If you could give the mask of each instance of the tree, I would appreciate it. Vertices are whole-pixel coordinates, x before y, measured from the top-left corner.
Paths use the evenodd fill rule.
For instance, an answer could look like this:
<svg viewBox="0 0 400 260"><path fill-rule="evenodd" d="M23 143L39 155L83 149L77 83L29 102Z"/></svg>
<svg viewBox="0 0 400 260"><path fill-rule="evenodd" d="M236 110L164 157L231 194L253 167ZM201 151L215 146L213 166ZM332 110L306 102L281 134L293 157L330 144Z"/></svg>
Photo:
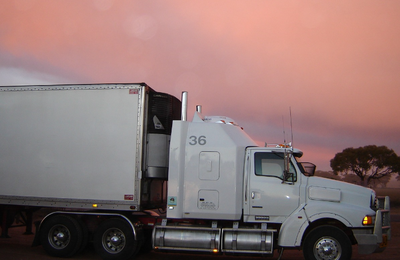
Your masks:
<svg viewBox="0 0 400 260"><path fill-rule="evenodd" d="M343 173L344 174L354 173L359 178L361 182L360 184L364 186L368 186L383 178L385 179L393 173L400 173L400 157L391 149L384 146L369 145L364 147L354 148L346 148L341 152L336 154L334 158L330 161L330 165L335 174Z"/></svg>

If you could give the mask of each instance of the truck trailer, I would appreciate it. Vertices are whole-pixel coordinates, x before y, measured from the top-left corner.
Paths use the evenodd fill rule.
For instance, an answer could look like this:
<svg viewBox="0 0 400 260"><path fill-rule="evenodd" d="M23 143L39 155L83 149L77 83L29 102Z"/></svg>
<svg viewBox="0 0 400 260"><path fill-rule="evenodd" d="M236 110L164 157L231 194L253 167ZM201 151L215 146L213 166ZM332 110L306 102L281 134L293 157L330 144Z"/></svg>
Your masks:
<svg viewBox="0 0 400 260"><path fill-rule="evenodd" d="M369 254L383 251L391 237L389 197L378 197L372 189L314 176L315 164L300 161L303 152L287 143L258 146L233 119L223 116L204 116L198 106L191 121L187 120L187 92L183 92L181 100L169 94L157 92L144 83L120 84L86 84L23 86L0 86L0 213L2 233L6 237L9 224L16 214L41 210L47 213L36 222L34 245L41 245L49 255L60 257L70 257L80 252L90 241L102 259L131 259L142 247L165 252L180 251L210 254L236 254L273 256L274 252L281 256L285 249L302 249L305 259L351 259L353 245L357 244L359 253Z"/></svg>

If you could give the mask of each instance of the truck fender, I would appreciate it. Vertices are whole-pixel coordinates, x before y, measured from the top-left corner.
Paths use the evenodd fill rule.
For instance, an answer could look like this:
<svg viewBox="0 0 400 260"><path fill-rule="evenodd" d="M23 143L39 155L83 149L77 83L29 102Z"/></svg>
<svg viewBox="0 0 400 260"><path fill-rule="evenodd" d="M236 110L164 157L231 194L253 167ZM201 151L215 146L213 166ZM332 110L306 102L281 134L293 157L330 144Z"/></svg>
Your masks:
<svg viewBox="0 0 400 260"><path fill-rule="evenodd" d="M340 222L344 225L348 227L354 226L353 223L360 222L362 219L362 217L356 217L359 216L365 216L363 211L360 212L357 207L352 206L339 203L329 203L329 205L326 203L322 203L316 202L318 203L310 203L304 208L307 215L310 223L314 222L320 219L332 219L336 220ZM350 219L346 218L346 214L354 219ZM349 214L350 211L353 214Z"/></svg>
<svg viewBox="0 0 400 260"><path fill-rule="evenodd" d="M348 220L341 216L337 214L328 212L320 212L322 213L317 213L309 217L310 223L322 219L332 219L336 220L340 222L347 227L351 227L352 226L350 222Z"/></svg>
<svg viewBox="0 0 400 260"><path fill-rule="evenodd" d="M300 246L303 233L309 225L309 222L303 206L300 210L296 211L287 218L282 225L279 234L278 245L284 247L289 247Z"/></svg>
<svg viewBox="0 0 400 260"><path fill-rule="evenodd" d="M292 247L301 246L302 239L306 231L310 224L318 220L323 219L333 219L339 222L348 227L352 226L348 220L341 216L337 214L329 212L319 212L311 210L313 215L308 216L308 212L309 206L302 208L298 211L289 216L282 225L280 231L278 242L278 245L284 247Z"/></svg>
<svg viewBox="0 0 400 260"><path fill-rule="evenodd" d="M308 221L309 221L307 226L303 226L297 235L296 242L296 246L301 246L302 241L304 236L308 234L310 230L316 227L323 225L336 225L340 223L343 229L346 227L351 229L353 226L351 222L343 216L338 214L339 210L337 212L334 207L330 209L317 206L319 205L314 205L310 206L309 203L304 209L305 213L308 217ZM332 224L334 220L336 224ZM348 238L352 240L351 236Z"/></svg>

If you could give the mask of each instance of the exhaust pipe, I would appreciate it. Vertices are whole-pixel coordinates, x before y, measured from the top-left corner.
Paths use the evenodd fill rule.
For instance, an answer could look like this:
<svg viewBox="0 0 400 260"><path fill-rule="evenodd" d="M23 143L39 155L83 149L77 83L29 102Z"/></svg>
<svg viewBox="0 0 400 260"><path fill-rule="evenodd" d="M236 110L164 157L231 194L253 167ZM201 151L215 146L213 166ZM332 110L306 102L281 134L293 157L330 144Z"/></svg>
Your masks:
<svg viewBox="0 0 400 260"><path fill-rule="evenodd" d="M201 115L202 113L202 106L201 105L197 105L196 108L196 112L200 113Z"/></svg>
<svg viewBox="0 0 400 260"><path fill-rule="evenodd" d="M182 93L181 100L182 103L181 108L181 121L187 121L187 117L188 101L188 93L187 91L183 91Z"/></svg>

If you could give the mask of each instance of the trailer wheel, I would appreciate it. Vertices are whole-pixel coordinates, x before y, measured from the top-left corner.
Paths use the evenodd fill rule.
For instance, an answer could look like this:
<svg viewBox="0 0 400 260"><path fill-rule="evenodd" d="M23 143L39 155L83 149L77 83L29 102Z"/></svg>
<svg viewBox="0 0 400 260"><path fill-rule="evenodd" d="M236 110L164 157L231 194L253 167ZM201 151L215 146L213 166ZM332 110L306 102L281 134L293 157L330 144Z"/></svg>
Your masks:
<svg viewBox="0 0 400 260"><path fill-rule="evenodd" d="M317 260L347 260L351 259L352 251L352 247L351 242L347 235L343 231L338 228L331 226L322 226L315 229L308 234L305 240L303 248L304 259Z"/></svg>
<svg viewBox="0 0 400 260"><path fill-rule="evenodd" d="M100 224L94 235L94 247L97 253L102 259L109 260L118 260L127 259L132 258L136 251L137 245L132 228L125 220L117 218L113 218L107 220Z"/></svg>
<svg viewBox="0 0 400 260"><path fill-rule="evenodd" d="M56 215L51 217L43 223L40 232L40 240L41 244L47 253L52 256L59 257L70 257L78 252L82 245L83 231L77 220L69 216L61 215Z"/></svg>

